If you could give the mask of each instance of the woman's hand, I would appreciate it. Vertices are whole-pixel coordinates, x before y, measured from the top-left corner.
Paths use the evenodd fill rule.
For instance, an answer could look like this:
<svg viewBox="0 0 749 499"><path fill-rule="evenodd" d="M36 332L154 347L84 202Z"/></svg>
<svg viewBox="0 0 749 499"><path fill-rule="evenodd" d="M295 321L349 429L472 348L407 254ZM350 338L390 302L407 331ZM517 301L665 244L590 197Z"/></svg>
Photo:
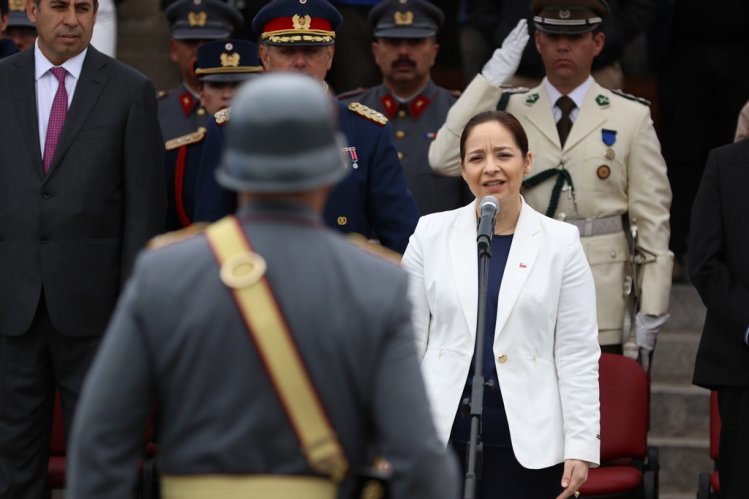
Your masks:
<svg viewBox="0 0 749 499"><path fill-rule="evenodd" d="M561 482L562 487L566 487L563 491L556 499L564 499L579 496L578 488L587 480L589 466L587 462L573 459L569 459L564 461L564 470Z"/></svg>

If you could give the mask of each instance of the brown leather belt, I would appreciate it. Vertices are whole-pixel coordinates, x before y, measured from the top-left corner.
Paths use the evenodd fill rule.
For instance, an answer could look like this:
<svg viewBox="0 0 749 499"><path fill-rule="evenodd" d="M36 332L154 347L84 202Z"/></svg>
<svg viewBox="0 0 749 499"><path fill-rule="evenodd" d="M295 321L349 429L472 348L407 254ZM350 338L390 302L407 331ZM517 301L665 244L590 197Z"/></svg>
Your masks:
<svg viewBox="0 0 749 499"><path fill-rule="evenodd" d="M611 216L613 217L608 217L593 219L586 219L580 218L566 219L565 222L572 224L578 228L581 237L587 237L596 236L619 233L623 231L622 216Z"/></svg>

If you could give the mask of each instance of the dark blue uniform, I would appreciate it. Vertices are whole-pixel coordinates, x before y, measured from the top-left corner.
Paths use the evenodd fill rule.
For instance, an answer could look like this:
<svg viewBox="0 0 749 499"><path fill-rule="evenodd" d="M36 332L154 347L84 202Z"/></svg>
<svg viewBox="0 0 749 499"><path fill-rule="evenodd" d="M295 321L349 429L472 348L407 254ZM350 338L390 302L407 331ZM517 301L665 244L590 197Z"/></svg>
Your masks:
<svg viewBox="0 0 749 499"><path fill-rule="evenodd" d="M205 130L198 131L166 142L165 163L166 178L168 179L167 188L167 201L166 230L170 231L189 226L192 222L194 217L195 195L195 190L205 137Z"/></svg>
<svg viewBox="0 0 749 499"><path fill-rule="evenodd" d="M329 198L324 211L324 218L328 225L346 233L353 232L378 239L385 246L400 253L404 251L416 225L419 215L415 202L407 187L405 177L392 140L392 131L381 115L363 106L356 111L349 108L355 104L348 105L339 102L339 126L349 140L342 153L346 155L350 172L334 189ZM208 127L196 188L195 221L214 221L236 210L236 195L219 187L213 174L219 163L223 142L223 133L220 126L213 122Z"/></svg>
<svg viewBox="0 0 749 499"><path fill-rule="evenodd" d="M18 52L18 50L15 44L12 40L8 39L0 39L0 59L8 56Z"/></svg>

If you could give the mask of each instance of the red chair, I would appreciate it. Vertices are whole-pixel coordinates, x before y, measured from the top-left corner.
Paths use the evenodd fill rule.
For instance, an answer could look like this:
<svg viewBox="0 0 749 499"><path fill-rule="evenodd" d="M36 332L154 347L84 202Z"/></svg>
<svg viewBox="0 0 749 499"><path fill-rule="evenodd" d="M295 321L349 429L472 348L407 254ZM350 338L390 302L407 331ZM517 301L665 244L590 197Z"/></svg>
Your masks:
<svg viewBox="0 0 749 499"><path fill-rule="evenodd" d="M717 461L719 458L719 449L721 422L718 408L717 397L717 392L712 391L710 398L710 441L709 450L711 459L714 461L714 471L711 473L700 473L698 481L698 499L719 499L720 489L719 472L717 468Z"/></svg>
<svg viewBox="0 0 749 499"><path fill-rule="evenodd" d="M656 499L658 495L658 449L647 447L647 437L649 410L649 389L647 376L638 363L624 356L603 353L599 363L600 408L601 414L601 467L589 469L588 479L580 489L581 496L587 498L633 498Z"/></svg>
<svg viewBox="0 0 749 499"><path fill-rule="evenodd" d="M65 485L66 457L64 422L59 392L55 396L49 461L48 461L47 484L48 492L54 489L63 489Z"/></svg>

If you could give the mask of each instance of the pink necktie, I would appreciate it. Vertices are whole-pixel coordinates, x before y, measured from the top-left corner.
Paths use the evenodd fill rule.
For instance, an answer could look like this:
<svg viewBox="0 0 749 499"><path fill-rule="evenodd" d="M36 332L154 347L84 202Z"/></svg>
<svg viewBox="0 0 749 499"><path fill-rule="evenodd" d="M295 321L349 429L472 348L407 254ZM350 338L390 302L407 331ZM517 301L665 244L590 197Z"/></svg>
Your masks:
<svg viewBox="0 0 749 499"><path fill-rule="evenodd" d="M47 130L43 158L43 167L45 175L48 173L54 155L67 113L68 99L65 83L66 70L62 67L54 67L49 69L59 82L58 88L53 101L50 114Z"/></svg>

